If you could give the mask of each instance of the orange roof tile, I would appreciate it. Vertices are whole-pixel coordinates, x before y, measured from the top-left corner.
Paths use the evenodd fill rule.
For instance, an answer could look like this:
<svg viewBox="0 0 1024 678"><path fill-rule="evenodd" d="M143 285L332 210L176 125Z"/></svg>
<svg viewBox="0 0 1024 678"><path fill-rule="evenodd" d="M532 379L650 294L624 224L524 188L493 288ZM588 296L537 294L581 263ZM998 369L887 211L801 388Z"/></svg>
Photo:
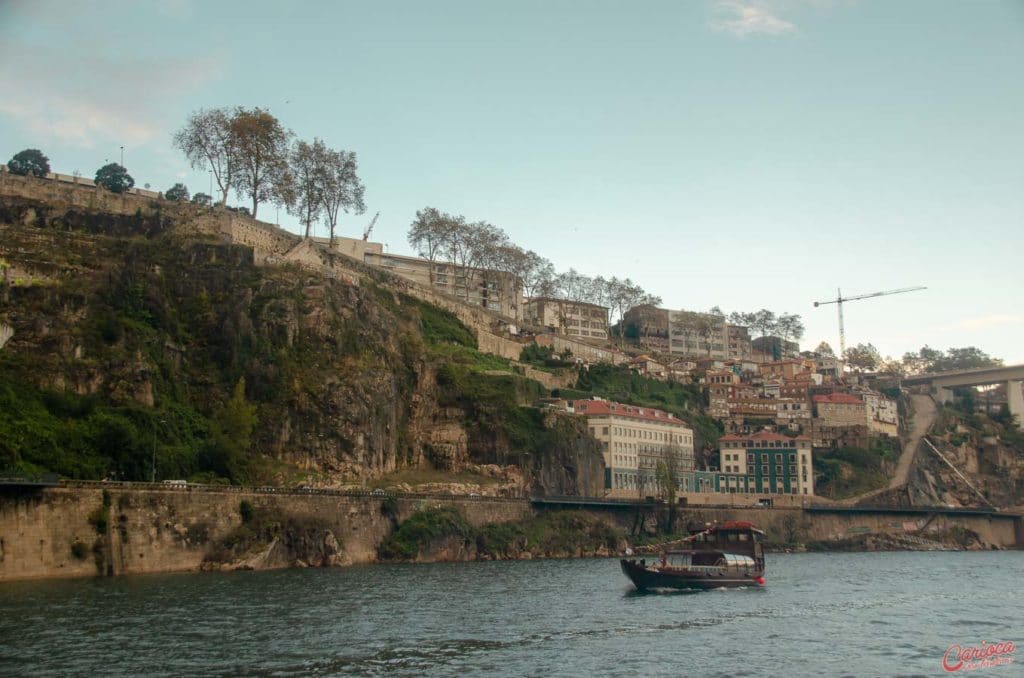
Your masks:
<svg viewBox="0 0 1024 678"><path fill-rule="evenodd" d="M685 425L685 422L674 415L654 408L641 407L603 400L576 400L571 402L572 406L577 413L596 416L605 415L612 415L661 423L677 425Z"/></svg>
<svg viewBox="0 0 1024 678"><path fill-rule="evenodd" d="M852 395L840 393L831 393L833 394L819 395L815 395L813 399L817 403L840 404L863 404L863 401L859 398Z"/></svg>

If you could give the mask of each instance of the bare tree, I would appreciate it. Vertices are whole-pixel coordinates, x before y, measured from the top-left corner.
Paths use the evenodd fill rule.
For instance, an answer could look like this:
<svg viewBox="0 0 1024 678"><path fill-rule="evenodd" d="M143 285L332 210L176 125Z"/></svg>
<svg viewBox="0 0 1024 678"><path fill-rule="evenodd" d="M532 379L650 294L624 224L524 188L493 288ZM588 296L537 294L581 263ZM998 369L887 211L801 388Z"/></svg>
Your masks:
<svg viewBox="0 0 1024 678"><path fill-rule="evenodd" d="M265 109L257 108L250 110L238 108L230 123L230 144L235 162L232 183L239 195L249 197L252 201L252 217L256 217L259 203L274 198L274 190L287 166L288 149L291 133L281 126L280 122Z"/></svg>
<svg viewBox="0 0 1024 678"><path fill-rule="evenodd" d="M804 326L800 316L796 314L780 313L775 324L775 330L783 340L788 340L791 338L795 341L799 341L804 334Z"/></svg>
<svg viewBox="0 0 1024 678"><path fill-rule="evenodd" d="M435 276L434 265L436 261L443 259L450 246L451 235L450 231L457 220L453 216L431 207L426 207L416 212L416 218L412 223L407 235L407 241L418 253L422 257L431 262L430 271L430 283L434 282Z"/></svg>
<svg viewBox="0 0 1024 678"><path fill-rule="evenodd" d="M670 330L684 335L687 340L691 338L699 345L703 347L709 356L713 347L713 340L723 321L725 316L689 311L683 311L676 314Z"/></svg>
<svg viewBox="0 0 1024 678"><path fill-rule="evenodd" d="M334 151L327 150L323 162L318 167L319 181L321 188L321 200L324 216L329 228L331 246L333 246L340 212L362 214L365 210L364 196L365 189L357 175L358 166L356 154L342 150Z"/></svg>
<svg viewBox="0 0 1024 678"><path fill-rule="evenodd" d="M655 472L661 495L668 507L667 525L666 533L673 533L677 509L677 494L683 473L682 450L678 445L665 445L661 449Z"/></svg>
<svg viewBox="0 0 1024 678"><path fill-rule="evenodd" d="M554 268L551 262L531 250L525 251L521 250L522 254L517 260L517 268L514 273L519 279L522 286L524 297L533 298L543 286L545 281L554 277Z"/></svg>
<svg viewBox="0 0 1024 678"><path fill-rule="evenodd" d="M762 309L752 314L753 318L749 326L759 332L759 336L767 336L775 330L777 321L774 312L767 309Z"/></svg>
<svg viewBox="0 0 1024 678"><path fill-rule="evenodd" d="M193 169L207 169L211 171L221 193L221 204L225 206L229 191L233 185L236 167L236 162L232 131L232 121L237 111L227 108L201 109L192 113L184 127L176 132L172 138L172 145L184 153Z"/></svg>
<svg viewBox="0 0 1024 678"><path fill-rule="evenodd" d="M314 222L319 218L324 207L323 198L324 185L323 187L324 169L329 163L329 151L322 140L315 138L311 144L301 140L294 144L290 151L288 160L289 172L294 181L294 199L290 205L305 227L304 237L308 239Z"/></svg>

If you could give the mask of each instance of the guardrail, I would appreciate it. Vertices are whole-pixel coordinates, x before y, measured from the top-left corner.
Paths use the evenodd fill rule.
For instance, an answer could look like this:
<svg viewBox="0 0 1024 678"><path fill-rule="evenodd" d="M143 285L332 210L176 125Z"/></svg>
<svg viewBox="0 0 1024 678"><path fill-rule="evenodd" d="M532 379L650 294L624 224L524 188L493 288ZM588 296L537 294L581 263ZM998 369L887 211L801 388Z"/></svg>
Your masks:
<svg viewBox="0 0 1024 678"><path fill-rule="evenodd" d="M191 483L179 483L119 481L60 480L59 487L97 489L156 490L181 493L198 492L267 494L276 495L359 497L409 499L437 499L479 502L489 502L528 501L527 497L500 497L480 495L442 494L405 492L392 492L380 490L348 490L325 488L296 488L265 486L246 486Z"/></svg>
<svg viewBox="0 0 1024 678"><path fill-rule="evenodd" d="M26 475L6 473L0 472L0 485L13 486L25 486L42 487L57 486L59 482L58 474L48 473L32 475Z"/></svg>

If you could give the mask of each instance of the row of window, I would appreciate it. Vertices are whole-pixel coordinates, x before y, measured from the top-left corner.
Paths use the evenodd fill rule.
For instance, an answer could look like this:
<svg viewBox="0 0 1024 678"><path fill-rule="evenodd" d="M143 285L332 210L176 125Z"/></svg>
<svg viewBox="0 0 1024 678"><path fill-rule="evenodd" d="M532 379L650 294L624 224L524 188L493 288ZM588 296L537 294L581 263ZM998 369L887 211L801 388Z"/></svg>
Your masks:
<svg viewBox="0 0 1024 678"><path fill-rule="evenodd" d="M796 462L796 452L789 452L788 455L781 453L775 453L774 456L776 463L782 463L786 458L791 464ZM739 461L743 458L740 453L724 453L724 460L729 461ZM746 458L747 462L751 464L756 463L757 454L753 453L747 453ZM767 453L761 452L762 460L766 461L771 458L771 453ZM803 460L806 464L806 453Z"/></svg>
<svg viewBox="0 0 1024 678"><path fill-rule="evenodd" d="M751 441L745 440L743 441L727 441L723 443L723 447L728 448L793 448L797 446L795 441L791 440L787 441ZM801 446L806 447L806 441Z"/></svg>
<svg viewBox="0 0 1024 678"><path fill-rule="evenodd" d="M668 443L687 444L692 444L692 437L687 435L648 430L644 429L636 429L617 426L602 426L602 435L608 436L611 427L612 435L625 437L651 440ZM590 431L591 435L596 435L596 427L590 427Z"/></svg>

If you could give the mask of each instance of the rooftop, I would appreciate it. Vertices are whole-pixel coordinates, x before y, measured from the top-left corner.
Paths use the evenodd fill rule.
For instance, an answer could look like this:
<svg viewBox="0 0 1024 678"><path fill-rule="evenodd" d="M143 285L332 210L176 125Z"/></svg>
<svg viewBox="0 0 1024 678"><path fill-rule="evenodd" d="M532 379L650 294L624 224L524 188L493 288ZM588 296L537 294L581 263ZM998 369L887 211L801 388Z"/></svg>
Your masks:
<svg viewBox="0 0 1024 678"><path fill-rule="evenodd" d="M855 404L859 405L864 403L861 399L852 395L840 393L831 393L833 394L819 395L815 395L813 399L815 403L838 404Z"/></svg>
<svg viewBox="0 0 1024 678"><path fill-rule="evenodd" d="M569 401L575 412L587 415L611 415L666 424L685 425L686 422L671 414L654 408L641 407L603 400L578 400Z"/></svg>
<svg viewBox="0 0 1024 678"><path fill-rule="evenodd" d="M728 434L723 436L718 440L732 442L746 441L755 442L779 442L810 441L810 437L802 436L791 437L768 431L761 431L748 435Z"/></svg>

